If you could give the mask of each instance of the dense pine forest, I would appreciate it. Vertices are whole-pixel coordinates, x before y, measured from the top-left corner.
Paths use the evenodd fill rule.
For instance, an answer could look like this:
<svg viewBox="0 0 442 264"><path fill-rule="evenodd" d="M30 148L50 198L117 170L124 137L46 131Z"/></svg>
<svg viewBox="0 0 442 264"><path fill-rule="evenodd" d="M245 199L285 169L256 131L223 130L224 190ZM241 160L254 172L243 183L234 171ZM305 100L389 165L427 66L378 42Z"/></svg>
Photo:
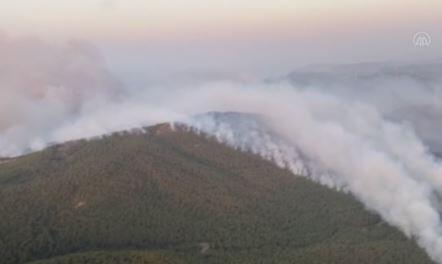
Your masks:
<svg viewBox="0 0 442 264"><path fill-rule="evenodd" d="M159 125L136 132L123 132L88 141L77 141L51 147L43 151L12 159L0 159L0 263L66 264L71 263L107 264L120 263L239 263L295 263L318 264L322 263L357 264L368 263L415 264L432 263L423 250L396 229L383 222L379 216L368 211L350 195L331 190L277 167L270 162L252 154L239 152L203 135L198 135L183 128L173 130L167 125Z"/></svg>

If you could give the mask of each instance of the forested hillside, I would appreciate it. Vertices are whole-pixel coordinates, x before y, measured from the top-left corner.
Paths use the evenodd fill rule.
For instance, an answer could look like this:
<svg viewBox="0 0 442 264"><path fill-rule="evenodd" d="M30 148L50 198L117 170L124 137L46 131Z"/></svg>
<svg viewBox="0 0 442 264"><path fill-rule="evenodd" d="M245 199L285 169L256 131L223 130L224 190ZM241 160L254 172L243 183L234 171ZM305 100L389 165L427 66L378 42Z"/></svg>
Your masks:
<svg viewBox="0 0 442 264"><path fill-rule="evenodd" d="M363 206L349 195L334 191L292 174L252 154L236 151L209 138L181 128L173 130L166 124L145 129L144 133L120 133L89 141L77 141L51 147L43 151L14 159L0 159L0 264L25 263L51 264L82 263L209 263L338 263L342 264L383 263L431 263L425 253L397 230L384 223L378 216L365 210Z"/></svg>

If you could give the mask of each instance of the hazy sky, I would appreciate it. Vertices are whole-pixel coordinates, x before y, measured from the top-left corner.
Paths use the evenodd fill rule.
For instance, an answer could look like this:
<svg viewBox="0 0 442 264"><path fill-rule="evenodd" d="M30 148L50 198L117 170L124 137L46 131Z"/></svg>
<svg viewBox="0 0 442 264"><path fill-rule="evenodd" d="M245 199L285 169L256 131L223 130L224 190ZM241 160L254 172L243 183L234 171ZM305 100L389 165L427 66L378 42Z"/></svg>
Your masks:
<svg viewBox="0 0 442 264"><path fill-rule="evenodd" d="M205 70L282 72L298 66L314 63L332 63L407 59L411 60L437 58L442 50L442 1L438 0L228 0L13 0L0 0L0 29L12 35L32 35L57 40L76 38L89 40L101 47L113 66L128 72L150 71L155 72ZM426 31L432 36L432 46L425 48L416 48L412 41L415 32Z"/></svg>

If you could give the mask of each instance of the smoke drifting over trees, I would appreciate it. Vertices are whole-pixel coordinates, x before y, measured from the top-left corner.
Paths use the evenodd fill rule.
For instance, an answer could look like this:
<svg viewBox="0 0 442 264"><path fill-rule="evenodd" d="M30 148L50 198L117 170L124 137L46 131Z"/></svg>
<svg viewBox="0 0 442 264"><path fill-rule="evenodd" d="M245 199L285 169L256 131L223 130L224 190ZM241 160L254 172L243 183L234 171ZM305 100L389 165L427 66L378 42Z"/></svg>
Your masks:
<svg viewBox="0 0 442 264"><path fill-rule="evenodd" d="M401 65L374 64L339 67L314 67L297 71L279 81L252 83L226 81L191 85L180 85L133 90L124 87L111 74L96 49L79 41L56 46L37 39L15 39L1 37L0 45L0 156L11 156L42 148L48 143L95 136L117 130L127 129L160 122L176 121L185 122L237 148L250 150L317 181L352 193L370 209L378 213L387 221L418 241L434 259L442 263L442 235L439 200L442 189L442 166L433 153L440 151L441 143L438 120L442 111L441 64ZM253 118L226 115L222 118L213 114L194 116L212 111L250 113L259 115L259 122Z"/></svg>

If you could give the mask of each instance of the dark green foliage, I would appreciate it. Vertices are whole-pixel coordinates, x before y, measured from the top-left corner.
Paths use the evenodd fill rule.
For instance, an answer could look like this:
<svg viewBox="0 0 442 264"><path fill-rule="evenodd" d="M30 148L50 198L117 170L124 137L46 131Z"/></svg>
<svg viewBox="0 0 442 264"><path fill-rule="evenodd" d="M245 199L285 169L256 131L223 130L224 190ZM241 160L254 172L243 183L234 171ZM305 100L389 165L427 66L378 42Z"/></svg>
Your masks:
<svg viewBox="0 0 442 264"><path fill-rule="evenodd" d="M33 262L32 264L81 264L85 263L92 264L126 264L130 263L145 264L183 264L188 263L183 257L170 252L154 251L131 251L102 251L82 253L66 255L61 257L57 257L47 260Z"/></svg>
<svg viewBox="0 0 442 264"><path fill-rule="evenodd" d="M147 133L121 133L95 140L72 142L13 160L4 160L0 165L0 264L35 262L39 264L68 263L312 263L431 263L425 253L398 231L384 223L378 216L368 212L351 196L328 189L301 177L297 177L252 154L238 152L211 139L180 129L173 131L166 124L147 129Z"/></svg>

